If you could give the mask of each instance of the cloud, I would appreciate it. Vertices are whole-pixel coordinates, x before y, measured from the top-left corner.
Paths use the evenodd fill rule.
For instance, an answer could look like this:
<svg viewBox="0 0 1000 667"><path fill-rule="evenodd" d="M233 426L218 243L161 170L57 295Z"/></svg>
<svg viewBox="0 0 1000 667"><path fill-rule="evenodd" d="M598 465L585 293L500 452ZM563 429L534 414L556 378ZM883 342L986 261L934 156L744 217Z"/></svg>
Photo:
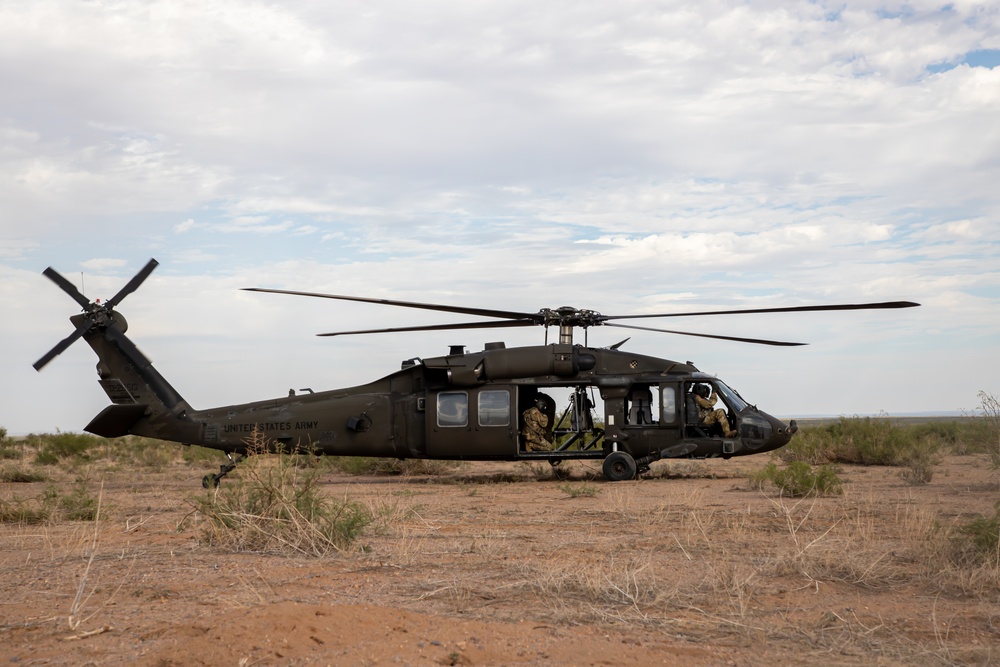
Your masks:
<svg viewBox="0 0 1000 667"><path fill-rule="evenodd" d="M126 266L129 262L123 259L103 258L94 258L81 262L81 266L86 269L95 272L102 273L116 270Z"/></svg>
<svg viewBox="0 0 1000 667"><path fill-rule="evenodd" d="M436 0L428 4L181 2L116 3L42 0L0 5L0 83L6 93L0 123L0 269L21 287L4 293L10 307L5 332L32 352L39 336L65 337L65 297L38 273L44 266L87 268L87 290L110 295L151 255L163 265L126 304L132 332L147 338L169 369L191 378L200 404L232 389L258 399L293 374L314 375L318 358L331 359L330 383L370 380L372 359L402 358L446 342L447 334L314 345L310 333L358 318L364 326L427 321L427 313L390 313L366 304L336 306L248 298L236 289L251 284L528 310L570 304L615 313L908 297L928 304L916 312L825 318L691 322L724 333L777 329L818 343L796 357L820 379L795 402L856 411L857 394L823 386L845 365L829 352L870 355L874 335L887 342L864 367L886 379L926 358L952 358L958 348L976 350L968 383L987 384L1000 373L996 313L1000 222L1000 68L991 66L998 13L976 3L849 3L637 2L630 5ZM747 377L749 387L788 361L770 353L637 333L630 346L704 358ZM265 369L235 358L259 359L263 340L288 341L288 321L305 322L302 346ZM921 392L915 380L897 388L892 400L923 407L946 399ZM16 365L0 369L12 386L27 386ZM516 331L507 340L538 343L540 332ZM30 306L24 294L46 293Z"/></svg>
<svg viewBox="0 0 1000 667"><path fill-rule="evenodd" d="M193 218L189 218L184 221L174 226L174 231L179 234L187 232L196 227L196 224Z"/></svg>
<svg viewBox="0 0 1000 667"><path fill-rule="evenodd" d="M34 240L16 239L9 239L0 239L0 258L8 260L16 260L24 257L40 247L40 242Z"/></svg>

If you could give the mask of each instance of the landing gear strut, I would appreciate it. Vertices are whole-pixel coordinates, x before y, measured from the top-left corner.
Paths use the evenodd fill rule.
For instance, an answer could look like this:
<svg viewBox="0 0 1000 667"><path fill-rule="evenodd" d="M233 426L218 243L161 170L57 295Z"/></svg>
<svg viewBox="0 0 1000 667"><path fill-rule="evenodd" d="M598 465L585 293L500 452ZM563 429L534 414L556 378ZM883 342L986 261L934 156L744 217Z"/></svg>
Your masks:
<svg viewBox="0 0 1000 667"><path fill-rule="evenodd" d="M223 477L235 469L238 464L243 461L246 457L238 454L238 458L233 458L232 454L227 452L226 455L229 460L226 464L220 465L220 469L219 473L213 474L211 473L204 476L202 480L202 486L206 489L218 487Z"/></svg>

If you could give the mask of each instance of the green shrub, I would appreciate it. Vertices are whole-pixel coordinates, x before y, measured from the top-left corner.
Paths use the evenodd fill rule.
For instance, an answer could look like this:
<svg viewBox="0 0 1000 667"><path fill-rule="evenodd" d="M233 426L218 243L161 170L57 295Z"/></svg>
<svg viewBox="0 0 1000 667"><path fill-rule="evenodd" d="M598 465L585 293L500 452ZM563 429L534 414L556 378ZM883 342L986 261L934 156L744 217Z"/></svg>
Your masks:
<svg viewBox="0 0 1000 667"><path fill-rule="evenodd" d="M831 426L831 434L837 443L835 462L869 465L898 465L902 463L906 452L913 444L912 436L903 429L895 426L890 419L865 417L851 419L841 418L839 422Z"/></svg>
<svg viewBox="0 0 1000 667"><path fill-rule="evenodd" d="M856 418L841 417L835 424L802 429L789 444L777 452L778 457L785 462L802 461L812 464L841 463L852 464L902 466L922 468L925 473L940 460L940 451L946 446L967 451L972 447L978 428L974 423L940 422L901 426L886 418Z"/></svg>
<svg viewBox="0 0 1000 667"><path fill-rule="evenodd" d="M161 470L171 463L180 453L179 445L169 442L150 438L135 436L126 436L108 441L104 445L109 457L130 467L141 467L157 471Z"/></svg>
<svg viewBox="0 0 1000 667"><path fill-rule="evenodd" d="M48 522L55 512L59 493L53 485L49 485L38 497L31 499L25 499L15 496L8 500L0 499L0 523L36 524Z"/></svg>
<svg viewBox="0 0 1000 667"><path fill-rule="evenodd" d="M41 443L36 458L37 463L45 465L54 465L67 458L72 463L89 460L91 451L100 444L101 440L95 436L85 434L65 433L59 433L52 435L34 436Z"/></svg>
<svg viewBox="0 0 1000 667"><path fill-rule="evenodd" d="M596 485L590 484L575 484L565 483L558 486L559 489L565 493L571 498L586 497L595 497L599 495L600 490Z"/></svg>
<svg viewBox="0 0 1000 667"><path fill-rule="evenodd" d="M0 468L0 482L11 483L31 483L45 481L48 477L43 473L15 466Z"/></svg>
<svg viewBox="0 0 1000 667"><path fill-rule="evenodd" d="M789 444L777 451L777 456L786 463L801 461L814 465L830 463L836 458L836 443L833 435L828 428L806 428L799 431Z"/></svg>
<svg viewBox="0 0 1000 667"><path fill-rule="evenodd" d="M842 482L833 466L825 465L815 468L804 461L793 461L781 470L773 461L764 468L749 475L749 481L754 488L762 488L770 483L784 495L796 497L800 496L833 495L842 494Z"/></svg>
<svg viewBox="0 0 1000 667"><path fill-rule="evenodd" d="M969 565L983 565L1000 566L1000 500L994 505L994 512L992 516L981 516L958 528L956 535L952 538L955 560L962 564Z"/></svg>
<svg viewBox="0 0 1000 667"><path fill-rule="evenodd" d="M906 427L912 432L913 439L918 442L927 439L937 442L942 448L946 448L952 453L958 455L964 455L984 452L981 423L977 420L967 420L960 421L931 421Z"/></svg>
<svg viewBox="0 0 1000 667"><path fill-rule="evenodd" d="M902 479L910 484L916 485L929 483L932 479L934 467L941 462L940 445L940 440L932 436L926 436L917 442L903 454L902 463L903 467L899 474Z"/></svg>
<svg viewBox="0 0 1000 667"><path fill-rule="evenodd" d="M65 518L72 521L93 521L97 516L99 503L97 498L90 493L85 480L78 480L70 494L60 496L59 505Z"/></svg>
<svg viewBox="0 0 1000 667"><path fill-rule="evenodd" d="M48 521L51 515L51 508L44 503L32 502L15 497L9 500L0 499L0 523L35 524L44 523Z"/></svg>
<svg viewBox="0 0 1000 667"><path fill-rule="evenodd" d="M21 447L12 446L9 444L0 444L0 459L14 460L23 458L23 451Z"/></svg>

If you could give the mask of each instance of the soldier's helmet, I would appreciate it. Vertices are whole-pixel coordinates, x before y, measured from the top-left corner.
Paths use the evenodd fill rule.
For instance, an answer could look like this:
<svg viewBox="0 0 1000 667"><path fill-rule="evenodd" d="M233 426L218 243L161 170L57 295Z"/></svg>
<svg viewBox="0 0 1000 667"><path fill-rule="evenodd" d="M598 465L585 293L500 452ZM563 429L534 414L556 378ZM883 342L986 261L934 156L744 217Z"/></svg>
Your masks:
<svg viewBox="0 0 1000 667"><path fill-rule="evenodd" d="M707 385L698 383L694 387L693 392L705 398L706 398L710 395L710 391Z"/></svg>

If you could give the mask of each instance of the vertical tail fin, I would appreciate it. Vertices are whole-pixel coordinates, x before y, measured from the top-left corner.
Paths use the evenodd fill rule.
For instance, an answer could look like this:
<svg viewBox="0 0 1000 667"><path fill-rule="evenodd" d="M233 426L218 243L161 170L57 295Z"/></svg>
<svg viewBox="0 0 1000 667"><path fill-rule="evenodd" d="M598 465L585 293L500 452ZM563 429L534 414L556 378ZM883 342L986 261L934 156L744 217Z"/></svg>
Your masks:
<svg viewBox="0 0 1000 667"><path fill-rule="evenodd" d="M201 426L186 419L189 406L126 335L128 321L114 308L127 296L136 290L159 264L152 258L115 296L103 303L91 302L60 274L50 267L44 273L83 308L83 312L70 318L75 330L33 365L38 371L82 337L98 355L99 382L113 403L86 426L87 431L107 437L112 437L132 433L180 441L196 438Z"/></svg>

